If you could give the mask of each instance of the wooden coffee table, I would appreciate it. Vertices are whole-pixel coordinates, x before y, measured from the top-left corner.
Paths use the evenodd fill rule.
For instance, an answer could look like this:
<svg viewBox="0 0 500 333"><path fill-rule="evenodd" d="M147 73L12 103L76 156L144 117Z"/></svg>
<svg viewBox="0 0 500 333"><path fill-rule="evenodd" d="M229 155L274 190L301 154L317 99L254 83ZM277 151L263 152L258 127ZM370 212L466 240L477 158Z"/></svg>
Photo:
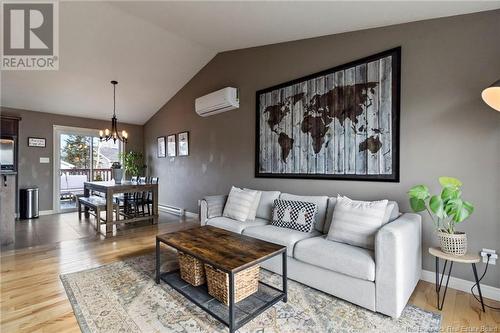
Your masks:
<svg viewBox="0 0 500 333"><path fill-rule="evenodd" d="M287 284L286 247L210 226L204 226L156 236L156 283L163 281L222 323L229 327L231 333L235 331L275 304L280 301L287 302ZM228 274L229 278L229 307L209 295L206 285L195 287L181 279L179 270L168 272L160 272L160 249L162 243L194 257ZM280 254L282 255L282 290L261 281L257 292L235 304L234 300L235 290L235 281L234 277L236 273Z"/></svg>

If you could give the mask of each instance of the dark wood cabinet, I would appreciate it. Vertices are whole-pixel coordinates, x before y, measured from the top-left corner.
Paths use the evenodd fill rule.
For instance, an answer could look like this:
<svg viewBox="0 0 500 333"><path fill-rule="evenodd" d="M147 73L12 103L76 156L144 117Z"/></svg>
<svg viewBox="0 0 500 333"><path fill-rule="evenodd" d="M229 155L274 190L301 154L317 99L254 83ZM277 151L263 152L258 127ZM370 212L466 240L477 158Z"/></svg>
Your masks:
<svg viewBox="0 0 500 333"><path fill-rule="evenodd" d="M0 124L0 134L3 136L10 136L17 137L18 135L18 126L19 118L15 117L7 116L3 116L2 114Z"/></svg>
<svg viewBox="0 0 500 333"><path fill-rule="evenodd" d="M19 133L19 122L21 118L16 116L4 115L2 114L0 118L0 137L3 139L14 139L14 168L9 170L10 171L17 172L18 158L18 153L19 139L18 141ZM4 168L2 168L2 172L5 172Z"/></svg>

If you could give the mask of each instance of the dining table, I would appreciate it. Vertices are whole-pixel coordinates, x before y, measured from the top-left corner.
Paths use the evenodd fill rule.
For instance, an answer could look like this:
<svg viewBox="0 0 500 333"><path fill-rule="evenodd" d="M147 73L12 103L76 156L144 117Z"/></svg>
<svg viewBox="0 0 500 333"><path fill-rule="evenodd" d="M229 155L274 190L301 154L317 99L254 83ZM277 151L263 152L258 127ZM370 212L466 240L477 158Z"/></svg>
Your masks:
<svg viewBox="0 0 500 333"><path fill-rule="evenodd" d="M159 215L158 206L158 184L127 181L122 181L121 183L117 183L113 180L111 181L98 181L84 182L84 196L89 197L92 192L99 192L104 194L106 201L106 217L105 221L106 225L106 237L113 235L113 225L116 224L129 223L147 220L151 220L153 224L157 224ZM141 216L124 214L122 219L113 220L113 205L114 195L122 193L126 194L136 192L151 192L152 205L151 214ZM85 209L85 217L88 218L90 216L88 206Z"/></svg>

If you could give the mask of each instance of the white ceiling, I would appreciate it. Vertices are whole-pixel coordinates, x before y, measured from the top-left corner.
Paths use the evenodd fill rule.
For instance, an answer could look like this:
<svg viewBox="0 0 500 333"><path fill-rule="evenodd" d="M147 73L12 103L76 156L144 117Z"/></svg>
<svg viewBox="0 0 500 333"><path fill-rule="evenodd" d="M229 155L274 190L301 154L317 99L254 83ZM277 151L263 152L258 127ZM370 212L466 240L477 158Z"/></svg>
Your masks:
<svg viewBox="0 0 500 333"><path fill-rule="evenodd" d="M119 121L140 124L144 123L206 64L219 52L388 25L431 18L455 15L500 8L500 1L484 2L480 1L444 2L429 1L413 2L239 2L159 2L130 1L126 2L60 2L60 67L58 71L2 71L1 104L4 106L100 119L110 119L112 110L112 87L109 81L115 79L119 81L117 89L117 114Z"/></svg>

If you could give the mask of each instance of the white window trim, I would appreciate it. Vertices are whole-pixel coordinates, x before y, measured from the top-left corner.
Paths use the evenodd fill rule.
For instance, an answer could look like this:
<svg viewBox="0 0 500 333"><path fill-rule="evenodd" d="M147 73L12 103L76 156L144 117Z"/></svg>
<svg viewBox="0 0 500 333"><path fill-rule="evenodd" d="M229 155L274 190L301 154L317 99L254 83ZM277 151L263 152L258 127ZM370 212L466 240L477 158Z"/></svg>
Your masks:
<svg viewBox="0 0 500 333"><path fill-rule="evenodd" d="M53 125L53 211L57 213L61 212L60 205L60 184L59 180L60 152L61 143L60 142L60 135L65 133L72 134L87 136L99 137L99 130L86 128L67 126ZM126 144L122 142L120 146L120 153L124 153L126 150Z"/></svg>

